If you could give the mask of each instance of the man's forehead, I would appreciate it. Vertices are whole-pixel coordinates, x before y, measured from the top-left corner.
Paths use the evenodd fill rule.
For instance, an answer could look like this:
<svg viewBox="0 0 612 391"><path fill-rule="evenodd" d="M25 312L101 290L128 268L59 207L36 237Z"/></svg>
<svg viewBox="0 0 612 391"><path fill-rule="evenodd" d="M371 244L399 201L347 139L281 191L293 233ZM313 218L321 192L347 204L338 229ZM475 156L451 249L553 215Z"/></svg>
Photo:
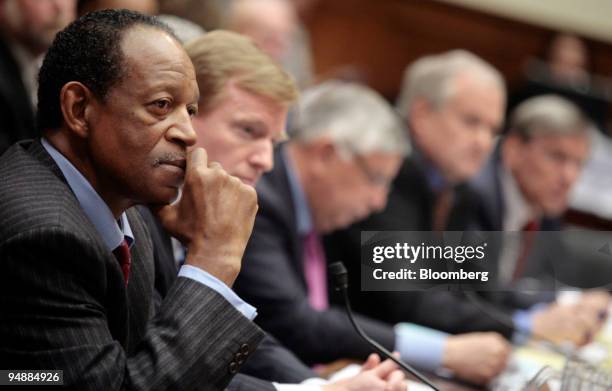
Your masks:
<svg viewBox="0 0 612 391"><path fill-rule="evenodd" d="M172 53L184 53L184 51L178 42L168 33L158 28L141 25L136 25L123 32L120 44L124 57L134 60L144 60L144 62L151 58L153 59L161 57L169 51Z"/></svg>
<svg viewBox="0 0 612 391"><path fill-rule="evenodd" d="M569 146L578 145L585 142L587 145L589 140L588 133L583 130L578 132L565 134L559 133L544 133L536 134L532 136L531 141L537 142L541 144L550 145L571 145Z"/></svg>
<svg viewBox="0 0 612 391"><path fill-rule="evenodd" d="M146 26L135 26L125 32L121 42L121 48L128 77L137 78L141 80L145 79L153 83L163 83L165 79L171 78L182 79L186 77L193 80L195 86L195 72L192 64L183 48L170 34L160 29ZM163 72L165 78L160 80L159 75Z"/></svg>

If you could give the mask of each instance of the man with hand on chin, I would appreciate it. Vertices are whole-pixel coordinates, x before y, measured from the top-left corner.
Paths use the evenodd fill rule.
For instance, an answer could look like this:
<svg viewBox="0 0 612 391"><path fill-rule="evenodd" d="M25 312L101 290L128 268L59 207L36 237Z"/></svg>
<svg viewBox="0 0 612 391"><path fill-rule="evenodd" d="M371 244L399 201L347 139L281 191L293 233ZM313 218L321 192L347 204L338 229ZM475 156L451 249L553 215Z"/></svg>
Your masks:
<svg viewBox="0 0 612 391"><path fill-rule="evenodd" d="M224 389L241 364L237 357L251 353L264 335L250 320L255 311L229 289L236 277L257 208L255 191L208 161L204 149L187 150L197 141L190 118L197 112L198 89L191 61L170 30L152 18L126 10L89 13L60 32L46 55L39 77L39 126L43 138L14 144L0 159L0 261L3 271L0 277L0 367L63 371L63 385L72 390L107 390ZM143 203L160 205L161 223L189 249L185 265L156 312L154 304L154 266L151 239L142 219L132 206ZM181 184L183 197L177 204L166 206L176 198Z"/></svg>

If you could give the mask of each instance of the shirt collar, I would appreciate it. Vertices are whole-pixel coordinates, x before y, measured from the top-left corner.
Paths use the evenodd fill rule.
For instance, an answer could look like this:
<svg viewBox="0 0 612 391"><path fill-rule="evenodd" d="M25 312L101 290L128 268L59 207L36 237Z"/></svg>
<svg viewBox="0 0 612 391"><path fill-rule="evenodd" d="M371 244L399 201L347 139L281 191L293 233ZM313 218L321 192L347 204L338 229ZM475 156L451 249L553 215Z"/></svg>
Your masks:
<svg viewBox="0 0 612 391"><path fill-rule="evenodd" d="M109 208L87 180L67 159L44 138L42 138L42 145L47 151L58 166L76 197L81 207L102 238L107 248L112 251L125 239L130 246L134 243L134 237L126 213L122 213L119 220L115 220L114 216Z"/></svg>
<svg viewBox="0 0 612 391"><path fill-rule="evenodd" d="M528 202L526 201L515 180L511 173L504 167L500 166L501 189L503 194L504 206L503 227L504 231L521 231L532 218L532 212Z"/></svg>
<svg viewBox="0 0 612 391"><path fill-rule="evenodd" d="M310 208L306 199L306 196L298 178L289 155L286 149L281 149L282 156L286 164L285 165L286 172L288 177L292 200L296 211L296 216L298 232L299 236L305 236L313 230L314 226L312 220Z"/></svg>

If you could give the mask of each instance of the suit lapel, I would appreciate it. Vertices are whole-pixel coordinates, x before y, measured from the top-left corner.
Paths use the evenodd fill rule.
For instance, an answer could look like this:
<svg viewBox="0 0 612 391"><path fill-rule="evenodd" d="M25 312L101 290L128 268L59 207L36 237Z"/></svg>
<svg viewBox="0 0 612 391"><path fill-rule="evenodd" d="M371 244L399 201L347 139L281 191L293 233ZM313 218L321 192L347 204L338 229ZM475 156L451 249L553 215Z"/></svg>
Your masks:
<svg viewBox="0 0 612 391"><path fill-rule="evenodd" d="M499 146L492 155L481 172L471 181L469 185L474 188L480 196L478 200L482 203L481 207L483 211L482 216L487 218L487 226L482 227L485 229L495 231L504 229L502 221L505 209L503 200L500 175L501 157Z"/></svg>
<svg viewBox="0 0 612 391"><path fill-rule="evenodd" d="M302 282L303 286L306 287L306 282L304 276L303 242L297 230L297 215L287 172L287 163L284 157L283 147L282 145L275 150L274 159L274 169L263 177L258 189L261 194L261 208L270 208L274 210L274 214L281 220L280 224L288 231L286 237L288 238L287 249L291 254L291 264Z"/></svg>
<svg viewBox="0 0 612 391"><path fill-rule="evenodd" d="M150 236L135 209L131 209L127 211L129 221L136 240L132 249L132 263L129 283L126 291L121 269L112 252L108 251L103 255L106 259L108 267L107 272L107 299L112 305L113 311L108 314L109 328L113 337L121 343L130 352L142 338L146 330L146 324L152 316L153 309L152 300L154 275L152 247ZM31 155L55 174L66 186L67 190L71 191L61 171L39 141L39 140L22 143ZM99 248L106 248L95 228L82 210L77 199L73 196L74 203L73 207L81 221L79 224L92 240L97 243Z"/></svg>
<svg viewBox="0 0 612 391"><path fill-rule="evenodd" d="M154 310L153 301L154 273L152 244L148 231L140 218L137 210L133 208L127 211L130 224L135 237L135 241L131 250L132 262L130 276L127 293L127 299L129 311L129 326L130 333L128 339L128 351L132 351L140 340L142 340L146 332L146 327L149 320L153 315Z"/></svg>

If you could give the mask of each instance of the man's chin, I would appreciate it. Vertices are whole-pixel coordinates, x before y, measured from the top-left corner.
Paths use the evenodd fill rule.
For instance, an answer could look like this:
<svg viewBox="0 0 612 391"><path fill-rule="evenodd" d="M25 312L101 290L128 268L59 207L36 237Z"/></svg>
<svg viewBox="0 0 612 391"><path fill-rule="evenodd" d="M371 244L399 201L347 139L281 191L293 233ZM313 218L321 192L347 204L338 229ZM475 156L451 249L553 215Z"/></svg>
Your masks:
<svg viewBox="0 0 612 391"><path fill-rule="evenodd" d="M253 187L255 187L259 179L259 177L251 177L237 176L242 182L244 184Z"/></svg>
<svg viewBox="0 0 612 391"><path fill-rule="evenodd" d="M147 205L152 206L160 207L168 205L173 204L179 201L182 194L182 186L178 188L169 186L165 187L150 197L148 197Z"/></svg>

